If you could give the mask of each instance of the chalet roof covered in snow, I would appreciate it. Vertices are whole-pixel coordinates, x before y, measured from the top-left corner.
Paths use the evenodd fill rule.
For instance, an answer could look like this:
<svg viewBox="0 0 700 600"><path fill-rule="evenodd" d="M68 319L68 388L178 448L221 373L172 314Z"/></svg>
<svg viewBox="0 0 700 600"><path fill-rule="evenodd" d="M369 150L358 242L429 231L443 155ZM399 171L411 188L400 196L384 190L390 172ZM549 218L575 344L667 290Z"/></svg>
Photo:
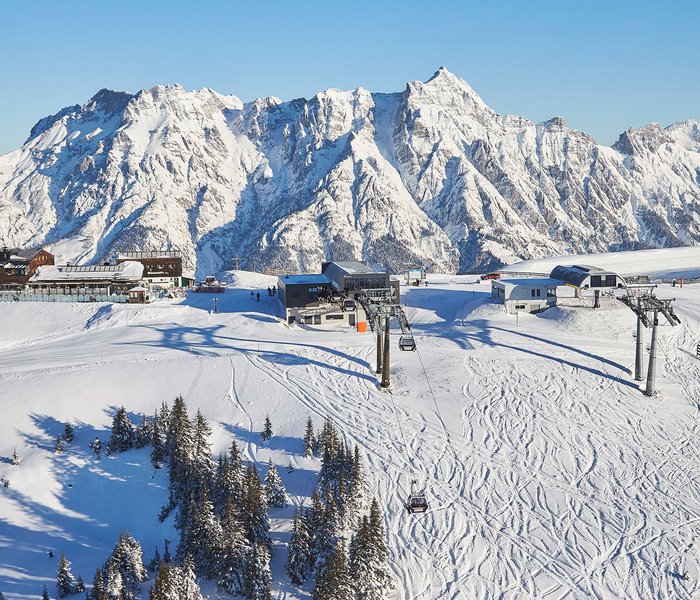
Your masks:
<svg viewBox="0 0 700 600"><path fill-rule="evenodd" d="M41 266L30 280L30 282L55 281L79 281L90 280L139 281L143 275L143 265L135 261L128 261L115 265L87 265L73 266L65 265L59 266L49 265Z"/></svg>

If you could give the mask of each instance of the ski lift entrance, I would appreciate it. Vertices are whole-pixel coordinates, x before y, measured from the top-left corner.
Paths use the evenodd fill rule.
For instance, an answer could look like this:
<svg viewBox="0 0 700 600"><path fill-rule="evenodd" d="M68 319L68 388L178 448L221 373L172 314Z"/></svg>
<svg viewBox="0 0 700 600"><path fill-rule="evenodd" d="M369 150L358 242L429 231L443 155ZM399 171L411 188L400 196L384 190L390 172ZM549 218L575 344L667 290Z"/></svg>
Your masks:
<svg viewBox="0 0 700 600"><path fill-rule="evenodd" d="M411 485L411 493L408 499L406 506L407 509L410 514L424 513L428 510L428 505L426 497L424 493L416 491L415 487L417 484L417 480L412 480Z"/></svg>
<svg viewBox="0 0 700 600"><path fill-rule="evenodd" d="M399 349L402 351L416 351L416 344L414 338L411 336L401 336L399 339Z"/></svg>

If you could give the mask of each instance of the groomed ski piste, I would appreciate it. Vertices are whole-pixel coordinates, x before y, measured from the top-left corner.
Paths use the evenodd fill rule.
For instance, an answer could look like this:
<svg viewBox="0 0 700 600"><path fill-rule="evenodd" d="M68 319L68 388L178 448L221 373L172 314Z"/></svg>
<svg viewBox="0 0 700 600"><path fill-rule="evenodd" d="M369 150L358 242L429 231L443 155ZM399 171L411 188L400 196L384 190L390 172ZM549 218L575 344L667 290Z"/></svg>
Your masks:
<svg viewBox="0 0 700 600"><path fill-rule="evenodd" d="M114 409L122 405L136 418L183 394L192 415L198 407L213 426L213 448L216 455L237 438L248 461L276 462L293 503L288 509L273 510L273 598L310 598L312 584L299 588L290 583L283 569L293 507L308 502L320 461L303 458L302 437L308 415L319 425L328 415L347 438L364 449L366 471L386 517L390 559L400 599L539 598L696 598L700 596L700 464L699 458L700 364L694 353L700 338L700 284L657 288L658 297L674 297L681 326L661 328L656 397L646 397L633 379L635 316L624 304L605 297L601 310L576 305L573 299L537 315L509 315L490 299L490 284L474 276L430 275L428 287L401 289L419 351L400 353L393 337L391 393L380 391L374 371L374 336L348 329L324 330L283 324L279 301L265 292L276 278L245 272L229 273L230 288L219 297L219 314L211 314L212 297L193 293L185 302L144 305L0 303L0 401L0 473L11 485L0 489L0 590L11 599L39 598L44 584L53 594L58 557L63 551L87 582L113 549L120 531L129 531L143 543L146 562L166 537L177 545L171 518L161 525L156 516L167 499L167 471L153 471L145 449L96 460L87 445L96 435L106 440ZM403 506L414 478L425 488L430 508L424 515L409 515ZM61 455L52 454L54 441L67 421L73 422L76 438ZM266 413L273 419L274 437L263 445L259 436ZM667 273L682 267L671 252L657 270ZM8 459L15 449L23 463L14 467ZM261 302L251 300L250 290L261 291ZM203 590L217 598L213 584ZM148 598L148 581L139 597Z"/></svg>

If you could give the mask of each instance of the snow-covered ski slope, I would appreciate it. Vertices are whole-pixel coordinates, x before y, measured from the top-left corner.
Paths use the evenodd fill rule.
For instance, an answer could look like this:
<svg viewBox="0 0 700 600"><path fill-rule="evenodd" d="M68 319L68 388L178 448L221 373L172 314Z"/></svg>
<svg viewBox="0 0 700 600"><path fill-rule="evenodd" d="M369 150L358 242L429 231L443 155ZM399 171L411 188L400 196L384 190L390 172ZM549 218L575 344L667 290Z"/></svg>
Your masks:
<svg viewBox="0 0 700 600"><path fill-rule="evenodd" d="M165 473L153 473L144 450L95 461L86 445L97 434L106 439L113 409L123 404L130 413L152 413L161 403L183 393L193 414L199 407L214 426L214 451L224 450L235 435L249 460L276 461L295 504L309 496L318 460L301 458L304 423L310 414L319 425L327 415L364 450L376 493L385 509L391 557L401 599L541 598L697 598L700 594L700 474L699 451L700 361L693 356L700 337L700 285L658 288L659 297L675 296L681 326L661 330L657 397L645 398L631 374L634 360L634 315L622 304L606 298L601 310L572 306L573 300L539 315L509 316L489 300L490 285L474 282L475 276L432 276L428 288L402 288L418 343L418 353L402 353L392 344L392 394L376 388L373 336L348 330L320 331L283 325L277 317L281 306L263 290L260 304L250 299L250 289L266 288L274 279L240 272L235 286L220 297L220 315L210 314L211 297L194 295L182 304L124 305L0 304L3 333L0 339L0 455L8 458L15 447L24 462L16 467L4 458L0 470L11 486L0 490L0 588L9 599L38 598L43 584L53 585L59 552L64 551L88 581L116 542L119 530L129 530L143 542L147 560L163 538L176 538L169 521L161 525L155 516L166 498ZM274 598L310 598L310 587L295 589L283 573L291 508L274 512ZM423 516L409 516L402 505L414 477L426 488L431 509ZM75 419L76 441L57 457L50 451L68 419ZM258 433L268 412L276 431L271 441L263 446Z"/></svg>

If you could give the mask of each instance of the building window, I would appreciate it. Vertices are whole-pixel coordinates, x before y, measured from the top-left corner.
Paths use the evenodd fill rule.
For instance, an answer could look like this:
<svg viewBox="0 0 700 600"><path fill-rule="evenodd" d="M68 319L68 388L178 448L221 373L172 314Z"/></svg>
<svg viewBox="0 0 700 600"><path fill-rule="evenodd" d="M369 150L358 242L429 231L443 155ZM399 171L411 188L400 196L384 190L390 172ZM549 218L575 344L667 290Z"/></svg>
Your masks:
<svg viewBox="0 0 700 600"><path fill-rule="evenodd" d="M308 288L308 296L309 300L317 300L319 292L319 288L317 287L312 287Z"/></svg>
<svg viewBox="0 0 700 600"><path fill-rule="evenodd" d="M536 290L535 289L531 289L531 296L534 298L536 294Z"/></svg>
<svg viewBox="0 0 700 600"><path fill-rule="evenodd" d="M615 287L616 285L616 276L614 275L606 275L605 278L605 286L608 287Z"/></svg>
<svg viewBox="0 0 700 600"><path fill-rule="evenodd" d="M329 314L325 316L326 320L342 320L344 319L344 315L342 314Z"/></svg>
<svg viewBox="0 0 700 600"><path fill-rule="evenodd" d="M537 297L541 297L541 290L539 289L536 290L536 295Z"/></svg>
<svg viewBox="0 0 700 600"><path fill-rule="evenodd" d="M590 281L590 286L593 287L601 287L601 276L597 275L593 276L591 276Z"/></svg>
<svg viewBox="0 0 700 600"><path fill-rule="evenodd" d="M520 310L525 309L525 305L523 304L519 305L515 305L515 309L518 310Z"/></svg>
<svg viewBox="0 0 700 600"><path fill-rule="evenodd" d="M550 298L556 297L556 288L547 288L547 297Z"/></svg>

